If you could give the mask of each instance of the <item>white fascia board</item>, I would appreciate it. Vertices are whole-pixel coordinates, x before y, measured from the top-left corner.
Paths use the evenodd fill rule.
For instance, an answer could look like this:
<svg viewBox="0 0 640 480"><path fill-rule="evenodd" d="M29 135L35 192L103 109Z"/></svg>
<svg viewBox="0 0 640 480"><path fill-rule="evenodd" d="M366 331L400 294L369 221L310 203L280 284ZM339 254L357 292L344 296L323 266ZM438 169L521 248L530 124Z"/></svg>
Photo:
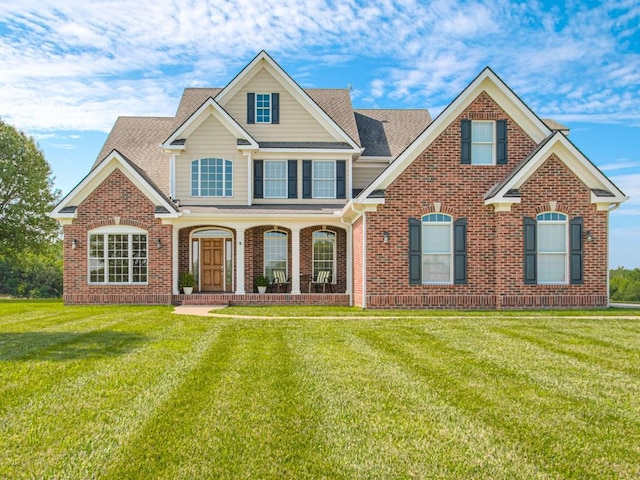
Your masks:
<svg viewBox="0 0 640 480"><path fill-rule="evenodd" d="M224 105L227 98L231 98L263 67L274 76L295 99L333 136L350 144L354 150L360 152L360 148L329 115L320 108L316 103L263 49L226 87L225 87L216 95L215 99L220 105Z"/></svg>
<svg viewBox="0 0 640 480"><path fill-rule="evenodd" d="M486 201L485 204L502 203L516 203L514 198L504 197L509 190L518 188L548 159L550 155L555 154L589 189L603 189L612 193L614 197L597 197L592 194L591 203L622 203L628 199L602 172L579 151L567 137L560 132L556 132L553 136L494 196Z"/></svg>
<svg viewBox="0 0 640 480"><path fill-rule="evenodd" d="M367 212L373 212L377 211L378 206L385 204L385 198L376 198L374 199L366 199L366 201L362 201L356 202L353 198L339 211L340 217L351 223L364 213Z"/></svg>
<svg viewBox="0 0 640 480"><path fill-rule="evenodd" d="M240 126L213 98L209 97L165 142L160 146L164 149L169 151L174 150L184 150L187 145L172 146L171 143L176 140L190 134L207 119L209 115L213 115L220 123L238 138L242 138L250 142L251 145L243 146L247 148L258 148L258 144L249 133Z"/></svg>
<svg viewBox="0 0 640 480"><path fill-rule="evenodd" d="M265 153L273 153L293 155L297 155L301 158L305 158L305 154L318 154L347 155L350 157L355 154L359 154L359 150L353 149L317 149L313 148L309 149L303 149L297 150L281 148L262 148L258 152Z"/></svg>
<svg viewBox="0 0 640 480"><path fill-rule="evenodd" d="M68 206L79 206L114 170L119 169L153 204L164 206L171 213L165 214L157 214L166 216L177 217L180 215L171 204L152 187L115 149L114 151L83 179L56 207L51 214L51 218L71 218L66 214L61 214L60 211Z"/></svg>
<svg viewBox="0 0 640 480"><path fill-rule="evenodd" d="M387 188L451 123L469 106L482 91L486 91L507 114L512 118L538 143L551 134L551 130L529 109L493 71L487 67L441 113L397 158L388 168L369 185L361 195L365 197L375 190Z"/></svg>

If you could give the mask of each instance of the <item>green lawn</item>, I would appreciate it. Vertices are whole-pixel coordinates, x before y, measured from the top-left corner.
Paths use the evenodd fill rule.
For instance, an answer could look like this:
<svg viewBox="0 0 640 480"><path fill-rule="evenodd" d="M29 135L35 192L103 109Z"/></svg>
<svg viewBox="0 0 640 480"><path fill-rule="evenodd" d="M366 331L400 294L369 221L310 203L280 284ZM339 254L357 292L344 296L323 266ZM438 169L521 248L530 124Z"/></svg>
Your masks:
<svg viewBox="0 0 640 480"><path fill-rule="evenodd" d="M64 307L58 302L0 301L0 478L164 478L168 479L193 478L456 478L520 479L543 478L640 478L640 311L549 313L413 313L404 318L364 318L356 309L228 309L217 313L298 316L307 318L232 319L177 316L167 307ZM312 316L342 314L347 318L326 320Z"/></svg>

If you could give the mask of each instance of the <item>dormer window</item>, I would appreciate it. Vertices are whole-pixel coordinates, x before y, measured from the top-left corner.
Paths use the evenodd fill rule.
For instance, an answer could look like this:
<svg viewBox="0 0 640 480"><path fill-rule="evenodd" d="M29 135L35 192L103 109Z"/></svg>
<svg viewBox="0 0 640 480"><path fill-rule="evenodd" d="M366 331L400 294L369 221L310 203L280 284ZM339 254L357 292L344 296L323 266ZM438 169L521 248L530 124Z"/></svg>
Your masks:
<svg viewBox="0 0 640 480"><path fill-rule="evenodd" d="M247 93L247 124L279 124L279 93Z"/></svg>

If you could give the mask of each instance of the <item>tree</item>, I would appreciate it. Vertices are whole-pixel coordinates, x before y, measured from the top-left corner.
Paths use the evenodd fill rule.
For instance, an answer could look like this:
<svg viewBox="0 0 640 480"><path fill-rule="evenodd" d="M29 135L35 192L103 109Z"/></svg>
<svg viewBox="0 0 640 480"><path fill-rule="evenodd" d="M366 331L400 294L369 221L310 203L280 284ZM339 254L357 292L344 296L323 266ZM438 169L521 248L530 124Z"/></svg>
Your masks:
<svg viewBox="0 0 640 480"><path fill-rule="evenodd" d="M59 228L56 221L47 215L54 207L60 195L59 190L54 190L50 167L43 154L35 143L33 139L0 120L0 257L14 256L26 252L36 252L56 240L59 234Z"/></svg>

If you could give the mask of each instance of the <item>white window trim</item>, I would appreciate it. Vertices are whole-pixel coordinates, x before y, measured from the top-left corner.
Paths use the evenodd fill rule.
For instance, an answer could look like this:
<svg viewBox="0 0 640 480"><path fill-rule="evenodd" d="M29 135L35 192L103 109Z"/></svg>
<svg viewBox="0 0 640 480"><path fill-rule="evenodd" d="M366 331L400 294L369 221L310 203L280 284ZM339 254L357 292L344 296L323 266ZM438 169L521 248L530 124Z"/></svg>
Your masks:
<svg viewBox="0 0 640 480"><path fill-rule="evenodd" d="M495 166L496 164L497 139L496 138L497 132L496 121L492 120L472 120L471 129L471 165L480 166ZM475 124L482 123L488 123L492 124L492 134L493 142L475 142L473 138L473 126L474 122ZM473 150L473 145L489 145L490 143L492 146L492 159L491 163L477 163L474 161Z"/></svg>
<svg viewBox="0 0 640 480"><path fill-rule="evenodd" d="M233 180L233 162L232 160L220 157L202 157L191 161L191 169L189 173L191 182L190 196L200 198L233 198L234 187ZM201 160L219 160L223 162L222 169L222 195L202 195L202 167ZM193 194L193 173L192 171L194 162L198 162L197 196ZM227 179L226 162L230 162L231 166L231 191L229 195L226 195L226 183Z"/></svg>
<svg viewBox="0 0 640 480"><path fill-rule="evenodd" d="M425 224L442 225L447 224L449 227L449 255L450 259L449 264L449 280L441 282L426 281L424 278L424 270L422 267L422 285L452 285L454 276L454 221L452 216L448 214L440 214L449 218L449 221L424 221L424 217L432 214L426 214L421 219L421 240L424 233L424 228ZM421 262L423 262L423 257L426 255L442 255L444 254L428 253L423 252L423 244L421 244Z"/></svg>
<svg viewBox="0 0 640 480"><path fill-rule="evenodd" d="M284 199L288 198L288 160L264 160L263 188L263 198L276 199ZM270 179L276 181L284 180L284 196L273 196L267 194L267 174L266 176L267 168L268 163L284 163L285 167L284 171L285 175L283 179Z"/></svg>
<svg viewBox="0 0 640 480"><path fill-rule="evenodd" d="M254 117L256 124L271 124L273 115L273 104L272 97L271 93L261 93L255 92ZM258 110L268 110L263 107L258 108L258 96L268 96L269 100L269 108L268 106L269 114L269 121L258 121Z"/></svg>
<svg viewBox="0 0 640 480"><path fill-rule="evenodd" d="M337 239L338 239L337 232L331 230L325 229L317 230L312 232L312 276L315 271L315 245L316 241L323 240L325 239L316 239L315 234L319 232L326 232L332 234L333 238L332 271L331 280L330 284L335 285L337 282Z"/></svg>
<svg viewBox="0 0 640 480"><path fill-rule="evenodd" d="M149 273L149 232L143 229L131 226L126 226L114 225L99 228L88 231L86 239L87 248L86 252L87 264L87 283L91 285L111 285L115 286L124 285L137 285L141 286L148 285ZM129 269L129 281L125 282L108 282L108 262L107 251L108 239L104 237L105 255L103 259L105 263L105 268L102 282L91 281L91 269L90 271L91 249L90 240L92 235L101 235L105 236L112 235L128 235ZM131 235L146 235L146 240L147 280L144 282L132 282L133 274L133 257L131 257L133 239Z"/></svg>
<svg viewBox="0 0 640 480"><path fill-rule="evenodd" d="M312 160L312 198L317 199L337 199L337 179L336 164L336 160ZM315 187L315 180L316 182L315 173L315 163L333 163L333 196L321 196L316 194ZM317 179L323 181L328 181L328 179Z"/></svg>
<svg viewBox="0 0 640 480"><path fill-rule="evenodd" d="M555 211L548 211L536 215L536 267L538 279L540 275L540 256L564 255L565 259L564 280L559 282L549 282L537 281L537 284L542 285L569 285L570 265L569 247L570 243L569 232L569 219L567 214ZM541 224L546 224L565 225L565 252L549 252L541 253L538 251L540 228ZM555 213L564 216L564 220L541 220L537 218L548 213Z"/></svg>

